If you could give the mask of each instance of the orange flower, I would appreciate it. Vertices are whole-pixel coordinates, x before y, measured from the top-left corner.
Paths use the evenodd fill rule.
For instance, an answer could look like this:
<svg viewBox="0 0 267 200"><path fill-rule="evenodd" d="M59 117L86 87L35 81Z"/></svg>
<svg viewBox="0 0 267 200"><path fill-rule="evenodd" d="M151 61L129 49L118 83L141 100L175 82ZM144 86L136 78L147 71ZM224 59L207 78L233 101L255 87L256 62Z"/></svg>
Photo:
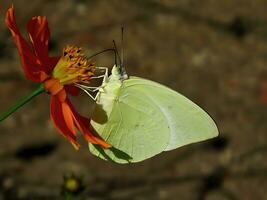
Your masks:
<svg viewBox="0 0 267 200"><path fill-rule="evenodd" d="M13 6L7 10L5 22L7 26L10 30L18 50L26 78L36 83L42 83L46 91L52 95L52 99L50 108L51 118L59 132L69 140L76 149L79 149L79 145L76 139L76 129L80 130L80 131L88 142L100 145L104 148L109 148L112 146L90 132L90 120L77 113L68 98L67 93L75 96L79 94L79 88L75 87L75 84L82 84L89 83L93 75L94 77L95 68L94 64L90 63L82 53L82 49L77 47L66 47L63 52L63 56L53 57L49 57L48 52L48 46L50 35L46 17L40 16L34 17L27 23L27 30L29 35L30 43L27 42L22 36L16 24L14 13L14 8Z"/></svg>

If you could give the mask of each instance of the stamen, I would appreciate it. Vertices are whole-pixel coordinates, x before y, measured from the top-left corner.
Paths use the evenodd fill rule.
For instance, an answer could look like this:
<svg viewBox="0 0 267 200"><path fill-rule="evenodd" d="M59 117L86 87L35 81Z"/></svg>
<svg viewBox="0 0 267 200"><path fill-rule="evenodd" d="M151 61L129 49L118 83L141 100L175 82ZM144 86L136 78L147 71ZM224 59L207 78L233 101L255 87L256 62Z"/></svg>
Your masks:
<svg viewBox="0 0 267 200"><path fill-rule="evenodd" d="M96 69L95 65L88 60L83 53L83 52L82 48L78 47L71 46L67 46L63 51L63 55L57 64L53 72L53 76L58 79L60 80L61 84L65 85L66 84L71 84L75 83L88 84L94 75Z"/></svg>

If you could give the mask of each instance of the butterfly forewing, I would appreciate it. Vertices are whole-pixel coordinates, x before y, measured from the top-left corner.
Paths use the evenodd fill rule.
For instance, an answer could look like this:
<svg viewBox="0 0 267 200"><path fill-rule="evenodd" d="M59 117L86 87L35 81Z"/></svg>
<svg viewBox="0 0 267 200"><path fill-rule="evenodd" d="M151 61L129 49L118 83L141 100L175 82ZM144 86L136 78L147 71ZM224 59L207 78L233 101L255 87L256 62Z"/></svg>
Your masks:
<svg viewBox="0 0 267 200"><path fill-rule="evenodd" d="M203 110L193 102L182 95L171 89L158 83L148 80L136 77L131 77L131 84L135 86L139 90L149 98L150 98L152 103L156 104L160 107L164 114L168 124L170 128L170 133L171 135L169 143L165 150L168 151L188 144L197 142L218 136L218 130L215 123L209 115Z"/></svg>

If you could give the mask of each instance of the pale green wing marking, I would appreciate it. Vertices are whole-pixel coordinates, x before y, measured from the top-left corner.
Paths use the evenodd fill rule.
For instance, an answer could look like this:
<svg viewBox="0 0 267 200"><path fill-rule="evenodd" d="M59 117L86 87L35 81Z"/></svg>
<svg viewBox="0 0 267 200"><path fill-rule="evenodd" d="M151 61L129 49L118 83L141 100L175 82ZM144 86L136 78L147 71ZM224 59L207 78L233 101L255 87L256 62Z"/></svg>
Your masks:
<svg viewBox="0 0 267 200"><path fill-rule="evenodd" d="M89 147L91 152L95 155L103 159L109 159L119 163L138 162L149 158L165 150L166 147L169 142L170 132L165 114L161 107L155 103L151 102L151 98L143 94L138 85L135 87L128 87L129 79L124 81L117 97L112 103L108 102L110 98L104 95L100 98L104 99L105 104L111 105L113 103L113 107L105 123L101 124L93 121L96 117L99 118L99 108L93 114L91 123L95 130L103 139L112 144L114 148L105 150L101 149L96 146L90 144Z"/></svg>
<svg viewBox="0 0 267 200"><path fill-rule="evenodd" d="M168 144L165 150L167 151L183 146L187 144L193 143L201 141L218 136L218 130L216 125L212 118L203 110L193 102L182 95L171 89L158 83L144 79L136 77L131 77L127 83L129 89L131 86L139 90L143 95L150 99L152 104L155 104L159 106L165 115L170 131L171 136Z"/></svg>

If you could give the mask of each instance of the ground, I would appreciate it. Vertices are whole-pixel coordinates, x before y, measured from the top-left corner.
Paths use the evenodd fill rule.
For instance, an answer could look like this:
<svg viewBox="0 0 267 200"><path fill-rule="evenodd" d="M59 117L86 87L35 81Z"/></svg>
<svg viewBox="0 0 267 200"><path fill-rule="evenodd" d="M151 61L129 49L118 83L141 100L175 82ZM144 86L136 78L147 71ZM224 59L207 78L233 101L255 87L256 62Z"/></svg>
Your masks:
<svg viewBox="0 0 267 200"><path fill-rule="evenodd" d="M77 45L85 48L88 55L112 46L113 39L120 45L120 27L125 26L125 61L128 74L147 78L166 85L190 98L208 112L217 123L220 133L218 138L205 142L190 145L170 152L166 152L138 164L120 165L100 160L89 153L85 142L80 138L82 148L76 152L69 143L56 132L49 118L49 95L42 94L0 124L0 200L53 199L63 199L62 191L63 177L72 173L83 181L84 189L73 199L103 200L145 199L188 200L238 200L267 199L267 165L266 161L267 139L267 25L267 0L223 0L219 1L207 0L200 1L194 0L127 0L123 1L113 0L80 0L52 1L38 0L30 2L25 0L2 0L0 7L0 49L0 111L3 111L14 102L34 89L35 85L25 80L21 70L19 58L10 34L4 24L4 14L13 1L19 26L24 31L29 18L36 15L44 15L48 18L52 39L50 47L51 55L61 54L65 45ZM74 101L79 110L85 114L90 115L94 102L84 95ZM113 58L111 54L103 54L95 60L99 65L113 67Z"/></svg>

